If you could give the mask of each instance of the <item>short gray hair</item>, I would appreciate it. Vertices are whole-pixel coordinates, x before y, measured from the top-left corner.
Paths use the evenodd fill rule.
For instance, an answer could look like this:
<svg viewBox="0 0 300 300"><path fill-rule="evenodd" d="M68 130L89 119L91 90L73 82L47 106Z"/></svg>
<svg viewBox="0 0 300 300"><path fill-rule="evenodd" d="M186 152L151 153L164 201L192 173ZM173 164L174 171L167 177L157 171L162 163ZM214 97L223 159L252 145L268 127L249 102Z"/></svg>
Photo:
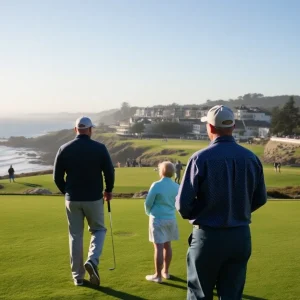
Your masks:
<svg viewBox="0 0 300 300"><path fill-rule="evenodd" d="M175 167L173 163L169 161L165 161L161 163L160 163L158 167L159 167L159 174L160 176L169 177L169 178L173 177L173 176L175 172Z"/></svg>

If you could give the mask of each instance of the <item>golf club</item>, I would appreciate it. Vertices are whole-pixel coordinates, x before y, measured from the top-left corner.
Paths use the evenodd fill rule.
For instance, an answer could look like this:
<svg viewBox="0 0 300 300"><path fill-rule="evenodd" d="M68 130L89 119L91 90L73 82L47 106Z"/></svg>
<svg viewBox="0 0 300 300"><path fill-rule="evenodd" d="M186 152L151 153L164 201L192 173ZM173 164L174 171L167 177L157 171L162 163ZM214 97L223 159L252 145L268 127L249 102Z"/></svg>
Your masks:
<svg viewBox="0 0 300 300"><path fill-rule="evenodd" d="M108 209L108 211L110 219L110 229L111 233L112 245L113 255L114 265L111 269L110 267L109 270L114 270L116 267L116 261L115 257L114 244L113 238L112 225L112 219L111 212L110 201L107 201Z"/></svg>

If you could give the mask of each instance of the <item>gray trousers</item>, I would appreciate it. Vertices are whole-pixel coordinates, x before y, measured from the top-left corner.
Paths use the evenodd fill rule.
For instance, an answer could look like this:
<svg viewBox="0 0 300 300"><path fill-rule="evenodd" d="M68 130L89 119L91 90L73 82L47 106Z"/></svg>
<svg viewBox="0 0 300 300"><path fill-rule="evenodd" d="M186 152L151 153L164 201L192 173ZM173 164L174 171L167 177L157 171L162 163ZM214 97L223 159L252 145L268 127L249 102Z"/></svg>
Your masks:
<svg viewBox="0 0 300 300"><path fill-rule="evenodd" d="M200 299L212 300L214 287L216 286L219 299L226 300L241 300L246 277L247 263L251 254L251 238L249 226L243 226L241 227L218 229L206 227L199 229L194 228L189 240L190 245L187 257L187 271L188 287L187 300L198 300Z"/></svg>
<svg viewBox="0 0 300 300"><path fill-rule="evenodd" d="M84 222L84 218L87 219L89 230L91 234L91 238L87 260L91 260L95 265L99 265L99 258L102 252L104 242L106 233L106 229L104 223L104 206L103 199L95 201L65 201L66 206L66 210L69 228L69 240L70 256L72 275L74 279L84 279L85 271L83 259L83 244Z"/></svg>

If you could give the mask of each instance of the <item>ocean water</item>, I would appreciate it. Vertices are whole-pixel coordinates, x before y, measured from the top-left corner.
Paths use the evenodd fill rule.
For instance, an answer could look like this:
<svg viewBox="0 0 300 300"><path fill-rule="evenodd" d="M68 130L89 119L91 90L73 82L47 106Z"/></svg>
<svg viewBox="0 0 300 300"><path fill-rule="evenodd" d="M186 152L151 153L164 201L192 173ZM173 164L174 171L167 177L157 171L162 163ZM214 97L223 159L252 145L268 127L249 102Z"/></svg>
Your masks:
<svg viewBox="0 0 300 300"><path fill-rule="evenodd" d="M28 119L0 118L0 139L4 138L8 138L12 136L18 136L33 137L45 134L52 131L56 131L64 129L70 129L74 127L74 121L68 120L67 121L58 119L55 120L38 118Z"/></svg>
<svg viewBox="0 0 300 300"><path fill-rule="evenodd" d="M15 174L26 173L44 170L52 169L53 166L37 164L38 163L30 163L33 161L37 161L39 157L38 153L34 151L24 148L13 148L2 146L0 146L0 176L7 175L9 168L11 164L15 170Z"/></svg>
<svg viewBox="0 0 300 300"><path fill-rule="evenodd" d="M74 121L43 119L18 119L0 118L0 140L8 138L12 136L18 136L33 137L45 134L49 132L72 128L74 125ZM15 148L0 146L0 176L7 175L9 166L13 164L16 174L32 172L51 169L54 166L48 166L35 163L31 163L39 158L38 154L30 149L20 148Z"/></svg>

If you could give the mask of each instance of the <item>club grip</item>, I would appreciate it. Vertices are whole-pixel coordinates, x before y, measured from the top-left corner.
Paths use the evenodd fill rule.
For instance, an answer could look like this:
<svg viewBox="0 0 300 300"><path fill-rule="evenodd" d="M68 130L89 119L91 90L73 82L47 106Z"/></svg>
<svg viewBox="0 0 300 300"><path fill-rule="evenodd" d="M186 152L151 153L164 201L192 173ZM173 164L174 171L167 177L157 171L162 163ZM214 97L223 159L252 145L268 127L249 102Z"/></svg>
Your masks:
<svg viewBox="0 0 300 300"><path fill-rule="evenodd" d="M111 212L110 201L109 199L107 202L108 208L108 212Z"/></svg>

